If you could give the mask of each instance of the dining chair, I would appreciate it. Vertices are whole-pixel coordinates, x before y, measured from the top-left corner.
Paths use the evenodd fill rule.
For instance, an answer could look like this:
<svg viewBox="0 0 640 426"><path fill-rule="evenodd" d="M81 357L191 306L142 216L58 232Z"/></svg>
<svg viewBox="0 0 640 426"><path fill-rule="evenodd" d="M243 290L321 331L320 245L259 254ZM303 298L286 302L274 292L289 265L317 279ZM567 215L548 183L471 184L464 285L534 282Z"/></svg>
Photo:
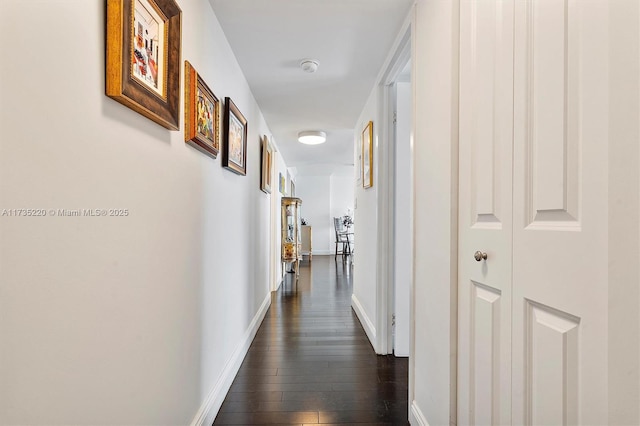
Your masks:
<svg viewBox="0 0 640 426"><path fill-rule="evenodd" d="M342 249L339 253L343 255L350 253L350 243L349 234L344 228L343 222L341 217L334 217L335 243L335 258L339 254L338 247L339 244L342 244Z"/></svg>

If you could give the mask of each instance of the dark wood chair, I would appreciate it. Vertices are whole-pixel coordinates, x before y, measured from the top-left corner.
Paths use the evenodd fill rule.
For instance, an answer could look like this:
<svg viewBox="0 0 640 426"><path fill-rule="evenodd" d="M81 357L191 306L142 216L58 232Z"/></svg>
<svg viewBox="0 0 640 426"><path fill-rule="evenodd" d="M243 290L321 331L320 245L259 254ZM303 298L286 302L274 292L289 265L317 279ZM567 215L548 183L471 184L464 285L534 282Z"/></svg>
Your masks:
<svg viewBox="0 0 640 426"><path fill-rule="evenodd" d="M353 235L347 231L344 226L341 217L334 217L335 243L335 258L339 254L346 255L351 253L351 246L350 235ZM338 246L342 243L342 247L341 251L338 250Z"/></svg>

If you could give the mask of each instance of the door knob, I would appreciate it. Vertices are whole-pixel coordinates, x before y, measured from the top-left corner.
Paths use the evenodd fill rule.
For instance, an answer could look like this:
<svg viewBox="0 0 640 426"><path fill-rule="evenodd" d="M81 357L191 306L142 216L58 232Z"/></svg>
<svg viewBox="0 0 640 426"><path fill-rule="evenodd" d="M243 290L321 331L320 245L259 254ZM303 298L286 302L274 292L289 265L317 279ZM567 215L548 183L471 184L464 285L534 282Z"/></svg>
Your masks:
<svg viewBox="0 0 640 426"><path fill-rule="evenodd" d="M474 255L475 260L479 262L484 259L485 260L488 258L487 253L482 252L480 251L476 251Z"/></svg>

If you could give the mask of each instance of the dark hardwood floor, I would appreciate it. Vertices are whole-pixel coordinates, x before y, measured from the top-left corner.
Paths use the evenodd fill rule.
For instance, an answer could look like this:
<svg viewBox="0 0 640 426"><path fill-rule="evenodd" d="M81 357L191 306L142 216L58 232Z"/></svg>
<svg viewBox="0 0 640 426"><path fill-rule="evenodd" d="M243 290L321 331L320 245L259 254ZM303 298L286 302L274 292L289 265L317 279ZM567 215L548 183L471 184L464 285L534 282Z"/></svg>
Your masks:
<svg viewBox="0 0 640 426"><path fill-rule="evenodd" d="M339 256L336 262L333 256L314 256L313 261L302 263L299 281L296 286L293 274L288 274L278 292L274 292L271 306L264 320L213 425L255 425L260 424L305 425L309 424L408 425L408 359L376 355L351 307L352 281L350 264Z"/></svg>

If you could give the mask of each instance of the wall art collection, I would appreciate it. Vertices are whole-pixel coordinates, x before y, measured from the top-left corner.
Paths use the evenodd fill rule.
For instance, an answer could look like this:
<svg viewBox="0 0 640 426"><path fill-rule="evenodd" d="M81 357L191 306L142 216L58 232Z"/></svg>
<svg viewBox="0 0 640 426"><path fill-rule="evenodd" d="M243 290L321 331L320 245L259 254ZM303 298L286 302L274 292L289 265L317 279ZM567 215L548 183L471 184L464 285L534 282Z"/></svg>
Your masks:
<svg viewBox="0 0 640 426"><path fill-rule="evenodd" d="M107 0L106 45L106 95L164 127L170 130L179 130L181 61L181 38L182 12L175 0ZM222 150L222 166L239 175L246 175L247 159L247 121L230 97L224 97L224 103L217 97L191 63L185 60L185 90L184 107L185 125L184 132L185 142L214 159ZM273 161L273 148L266 136L260 140L262 153L260 189L266 193L271 193L271 172ZM224 109L224 120L220 118Z"/></svg>

